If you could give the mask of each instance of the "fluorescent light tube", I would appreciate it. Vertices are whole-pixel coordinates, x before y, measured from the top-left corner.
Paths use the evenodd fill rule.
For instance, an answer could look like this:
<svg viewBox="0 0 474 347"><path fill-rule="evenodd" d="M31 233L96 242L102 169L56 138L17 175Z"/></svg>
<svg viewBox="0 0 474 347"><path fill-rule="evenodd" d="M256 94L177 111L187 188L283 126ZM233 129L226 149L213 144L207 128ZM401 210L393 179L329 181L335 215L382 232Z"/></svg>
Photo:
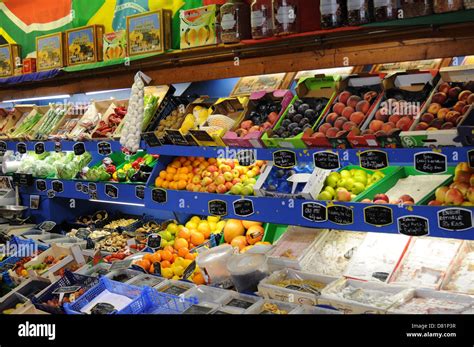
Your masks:
<svg viewBox="0 0 474 347"><path fill-rule="evenodd" d="M31 98L19 99L3 100L2 103L13 103L24 102L40 100L60 99L67 99L71 97L71 95L67 94L63 95L59 95L40 97Z"/></svg>
<svg viewBox="0 0 474 347"><path fill-rule="evenodd" d="M122 89L104 90L101 91L87 92L84 94L88 96L92 95L103 94L113 92L126 91L130 89L131 88L124 88Z"/></svg>

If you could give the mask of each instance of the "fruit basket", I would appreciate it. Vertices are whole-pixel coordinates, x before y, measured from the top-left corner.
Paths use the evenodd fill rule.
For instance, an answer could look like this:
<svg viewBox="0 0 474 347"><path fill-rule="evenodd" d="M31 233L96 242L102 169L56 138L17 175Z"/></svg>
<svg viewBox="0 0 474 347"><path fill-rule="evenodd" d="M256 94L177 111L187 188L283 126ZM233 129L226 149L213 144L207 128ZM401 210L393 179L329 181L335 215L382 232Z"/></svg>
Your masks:
<svg viewBox="0 0 474 347"><path fill-rule="evenodd" d="M319 121L321 116L325 114L327 108L332 102L336 95L336 84L340 77L326 76L301 79L296 88L296 95L288 106L274 127L263 134L262 140L267 148L283 147L286 148L306 148L306 143L302 140L305 129L311 129L315 128Z"/></svg>
<svg viewBox="0 0 474 347"><path fill-rule="evenodd" d="M64 311L68 314L108 314L121 313L122 310L127 310L127 306L131 304L136 299L143 294L144 289L142 288L125 284L111 280L105 277L101 277L98 284L91 288L72 303L66 303L63 305Z"/></svg>
<svg viewBox="0 0 474 347"><path fill-rule="evenodd" d="M351 138L360 134L361 127L366 120L371 117L375 111L375 106L379 101L382 95L383 89L381 78L377 75L358 75L348 77L340 83L339 89L342 90L334 100L330 106L326 108L326 112L320 119L314 130L305 132L303 139L307 146L315 147L351 148Z"/></svg>
<svg viewBox="0 0 474 347"><path fill-rule="evenodd" d="M460 66L456 67L447 67L440 70L441 78L425 104L419 116L408 131L404 131L400 135L404 147L418 147L463 146L462 139L455 140L458 136L458 127L466 121L468 126L473 123L470 111L474 103L474 68L471 66ZM470 114L469 121L465 118Z"/></svg>
<svg viewBox="0 0 474 347"><path fill-rule="evenodd" d="M446 174L431 175L422 173L417 171L412 167L398 167L392 175L388 175L385 179L357 196L357 201L363 202L388 203L397 204L401 203L406 204L425 205L433 195L436 189L440 186L446 185L451 180L454 173L454 167L449 167Z"/></svg>
<svg viewBox="0 0 474 347"><path fill-rule="evenodd" d="M288 90L278 90L271 92L262 91L258 92L253 92L250 96L245 116L240 124L236 124L233 130L228 131L223 138L224 143L228 146L258 148L264 148L265 146L261 138L265 131L273 127L278 121L292 99L294 95Z"/></svg>
<svg viewBox="0 0 474 347"><path fill-rule="evenodd" d="M353 147L376 146L391 148L402 147L400 136L400 132L409 130L417 117L420 117L420 113L425 103L433 89L437 79L433 77L431 73L414 71L409 73L397 73L387 78L383 81L385 91L383 97L376 106L376 111L374 115L366 120L361 128L362 134L354 138L357 143L353 142Z"/></svg>
<svg viewBox="0 0 474 347"><path fill-rule="evenodd" d="M212 111L207 120L196 129L191 129L190 132L195 141L201 146L226 146L222 138L227 131L234 129L236 125L240 123L246 112L246 106L249 99L244 97L240 98L235 98L219 98L212 106Z"/></svg>
<svg viewBox="0 0 474 347"><path fill-rule="evenodd" d="M66 302L70 302L78 299L79 296L91 288L98 284L99 281L97 277L92 277L66 271L63 277L56 282L52 284L32 299L32 301L36 308L52 314L61 314L65 313L62 305ZM55 291L63 287L73 287L78 287L76 291L67 293L66 294L67 299L60 302L59 301L60 294L54 294Z"/></svg>

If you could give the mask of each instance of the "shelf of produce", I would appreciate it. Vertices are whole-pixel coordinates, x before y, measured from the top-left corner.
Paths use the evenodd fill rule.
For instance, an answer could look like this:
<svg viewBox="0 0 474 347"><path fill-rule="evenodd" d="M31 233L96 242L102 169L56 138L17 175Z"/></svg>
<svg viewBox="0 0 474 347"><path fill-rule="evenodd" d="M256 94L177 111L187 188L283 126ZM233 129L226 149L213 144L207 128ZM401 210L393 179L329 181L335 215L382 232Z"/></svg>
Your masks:
<svg viewBox="0 0 474 347"><path fill-rule="evenodd" d="M252 75L306 70L348 65L361 65L468 55L474 53L471 42L474 38L474 22L467 23L372 28L368 27L351 30L335 30L301 34L295 36L253 43L203 48L181 51L175 51L122 64L60 74L52 79L0 87L0 100L83 92L130 87L135 73L140 70L148 74L155 85L209 80Z"/></svg>

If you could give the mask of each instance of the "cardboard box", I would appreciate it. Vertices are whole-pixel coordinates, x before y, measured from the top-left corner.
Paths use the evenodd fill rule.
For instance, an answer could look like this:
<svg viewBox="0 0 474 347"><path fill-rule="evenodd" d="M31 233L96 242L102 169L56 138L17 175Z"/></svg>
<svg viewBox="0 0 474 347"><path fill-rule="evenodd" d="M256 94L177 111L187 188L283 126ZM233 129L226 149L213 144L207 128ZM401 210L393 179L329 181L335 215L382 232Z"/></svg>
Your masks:
<svg viewBox="0 0 474 347"><path fill-rule="evenodd" d="M106 61L117 59L124 59L127 55L127 35L125 30L119 30L119 31L108 33L103 34L103 60Z"/></svg>
<svg viewBox="0 0 474 347"><path fill-rule="evenodd" d="M187 10L180 10L180 49L186 49L204 46L220 44L219 5L209 5Z"/></svg>
<svg viewBox="0 0 474 347"><path fill-rule="evenodd" d="M67 59L65 58L66 52L64 48L64 43L65 33L55 33L51 34L37 37L36 40L37 64L37 71L44 71L54 69L59 69L65 66Z"/></svg>
<svg viewBox="0 0 474 347"><path fill-rule="evenodd" d="M466 139L466 136L458 136L458 129L464 122L462 133L467 130L467 140L470 136L468 132L472 129L473 119L466 119L470 112L470 110L461 114L461 118L457 120L457 128L445 129L431 131L429 130L416 130L417 127L421 120L421 116L428 112L429 107L433 102L433 96L437 93L440 86L446 82L453 86L459 86L466 82L470 82L474 81L474 65L467 66L445 67L440 70L440 78L436 86L429 97L419 115L415 120L409 131L399 133L404 147L410 148L413 147L428 147L451 146L455 146L459 147L463 146L462 139ZM446 107L451 110L454 103L450 107Z"/></svg>
<svg viewBox="0 0 474 347"><path fill-rule="evenodd" d="M66 31L67 54L67 65L70 66L78 65L88 63L93 63L102 61L103 51L103 39L104 27L101 25L91 25L72 29Z"/></svg>
<svg viewBox="0 0 474 347"><path fill-rule="evenodd" d="M97 125L100 119L100 115L106 112L113 100L101 100L99 101L93 101L84 114L81 116L79 121L73 129L65 135L69 139L75 141L87 139L90 140L93 132Z"/></svg>
<svg viewBox="0 0 474 347"><path fill-rule="evenodd" d="M139 55L153 53L161 53L171 48L171 32L172 10L157 10L157 11L142 13L127 17L127 32L128 52L129 56Z"/></svg>
<svg viewBox="0 0 474 347"><path fill-rule="evenodd" d="M227 98L219 98L212 106L212 112L209 117L208 120L197 129L189 131L196 142L201 146L226 146L222 138L228 130L234 129L236 125L240 124L246 112L246 105L248 102L248 98ZM216 115L222 115L228 118L216 119ZM220 127L220 129L212 128L216 126Z"/></svg>
<svg viewBox="0 0 474 347"><path fill-rule="evenodd" d="M43 116L49 110L49 106L24 105L19 105L15 106L15 110L18 110L24 113L22 117L16 124L14 128L9 129L8 134L9 138L13 139L22 140L27 140L30 135L34 133L35 130L43 120L41 119L28 131L21 134L13 134L21 125L37 115L37 114L41 114Z"/></svg>
<svg viewBox="0 0 474 347"><path fill-rule="evenodd" d="M25 74L35 73L37 71L36 68L36 63L37 59L33 58L27 58L23 60L23 62L22 73Z"/></svg>
<svg viewBox="0 0 474 347"><path fill-rule="evenodd" d="M277 122L293 98L292 92L288 90L276 90L272 92L261 91L252 93L249 100L246 113L242 120L242 121L247 120L251 112L255 110L261 100L272 100L276 103L281 103L281 109L275 122ZM234 131L232 130L226 133L223 138L224 143L228 146L244 147L249 148L264 148L265 146L261 138L264 133L263 131L255 131L241 137ZM236 124L235 129L240 128L240 124Z"/></svg>
<svg viewBox="0 0 474 347"><path fill-rule="evenodd" d="M92 131L91 136L92 139L101 139L108 138L103 136L99 133L96 131L101 128L100 123L105 121L108 125L108 121L109 116L115 113L115 108L119 107L123 107L128 108L129 100L112 100L112 101L109 105L106 111L102 113L102 117L96 125L94 130ZM124 117L116 128L114 132L109 133L109 137L113 139L115 133L122 123L124 123L125 117Z"/></svg>
<svg viewBox="0 0 474 347"><path fill-rule="evenodd" d="M0 139L8 139L8 133L10 129L14 128L17 122L22 118L23 114L20 110L14 109L10 111L8 111L4 109L0 109Z"/></svg>
<svg viewBox="0 0 474 347"><path fill-rule="evenodd" d="M0 46L0 78L13 76L15 72L16 67L21 64L21 47L16 44L8 44Z"/></svg>

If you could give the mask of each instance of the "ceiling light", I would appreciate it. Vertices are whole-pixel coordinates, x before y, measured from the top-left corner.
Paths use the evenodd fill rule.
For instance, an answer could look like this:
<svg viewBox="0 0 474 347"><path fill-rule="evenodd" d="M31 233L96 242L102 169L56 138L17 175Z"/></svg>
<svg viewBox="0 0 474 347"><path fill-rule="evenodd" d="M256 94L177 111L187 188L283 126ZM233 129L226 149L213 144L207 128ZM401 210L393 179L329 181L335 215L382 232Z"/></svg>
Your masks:
<svg viewBox="0 0 474 347"><path fill-rule="evenodd" d="M63 94L65 95L59 95L40 97L31 98L19 99L3 100L2 103L13 103L24 102L42 100L61 99L67 99L71 97L71 95L67 94Z"/></svg>

